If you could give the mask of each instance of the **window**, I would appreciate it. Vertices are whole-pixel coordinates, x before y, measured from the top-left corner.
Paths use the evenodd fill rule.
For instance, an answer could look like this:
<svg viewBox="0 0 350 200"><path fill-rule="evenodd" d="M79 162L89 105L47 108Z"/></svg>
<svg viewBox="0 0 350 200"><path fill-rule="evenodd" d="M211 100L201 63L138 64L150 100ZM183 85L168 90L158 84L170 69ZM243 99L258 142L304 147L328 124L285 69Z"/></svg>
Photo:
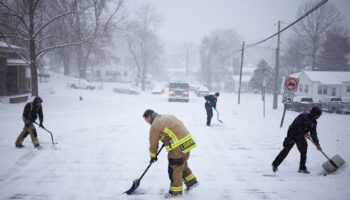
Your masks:
<svg viewBox="0 0 350 200"><path fill-rule="evenodd" d="M331 93L332 91L332 96L336 96L336 88L332 88Z"/></svg>
<svg viewBox="0 0 350 200"><path fill-rule="evenodd" d="M323 88L323 94L326 94L327 96L327 87L325 85Z"/></svg>
<svg viewBox="0 0 350 200"><path fill-rule="evenodd" d="M322 86L318 86L318 94L322 94Z"/></svg>
<svg viewBox="0 0 350 200"><path fill-rule="evenodd" d="M347 85L347 88L346 90L349 94L350 92L350 85Z"/></svg>
<svg viewBox="0 0 350 200"><path fill-rule="evenodd" d="M299 87L299 92L303 92L303 85L301 83Z"/></svg>
<svg viewBox="0 0 350 200"><path fill-rule="evenodd" d="M308 85L306 83L305 88L305 93L308 93Z"/></svg>
<svg viewBox="0 0 350 200"><path fill-rule="evenodd" d="M0 72L0 90L6 90L7 89L6 80L6 74L4 72Z"/></svg>

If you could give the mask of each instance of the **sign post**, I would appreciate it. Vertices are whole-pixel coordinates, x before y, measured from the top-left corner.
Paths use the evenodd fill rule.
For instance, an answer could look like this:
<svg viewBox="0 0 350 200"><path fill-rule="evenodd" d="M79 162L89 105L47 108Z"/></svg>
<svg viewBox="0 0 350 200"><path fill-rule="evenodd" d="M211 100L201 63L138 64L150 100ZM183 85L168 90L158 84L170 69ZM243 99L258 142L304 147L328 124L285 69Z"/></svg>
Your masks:
<svg viewBox="0 0 350 200"><path fill-rule="evenodd" d="M282 128L286 111L287 107L287 104L291 104L293 100L295 90L296 92L298 87L299 81L297 78L291 77L289 77L285 80L284 85L284 91L282 101L283 104L284 102L284 109L281 121L280 127Z"/></svg>
<svg viewBox="0 0 350 200"><path fill-rule="evenodd" d="M263 108L263 116L265 119L265 95L266 85L266 81L267 80L263 79L262 86L262 94Z"/></svg>

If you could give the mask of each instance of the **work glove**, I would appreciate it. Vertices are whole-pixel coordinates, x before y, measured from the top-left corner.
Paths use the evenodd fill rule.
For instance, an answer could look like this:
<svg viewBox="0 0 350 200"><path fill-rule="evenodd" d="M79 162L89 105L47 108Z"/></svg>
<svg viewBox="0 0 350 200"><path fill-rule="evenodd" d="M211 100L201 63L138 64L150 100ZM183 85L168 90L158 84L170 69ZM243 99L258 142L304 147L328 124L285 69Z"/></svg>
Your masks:
<svg viewBox="0 0 350 200"><path fill-rule="evenodd" d="M318 145L317 143L316 148L317 146L317 150L322 151L322 149L319 143Z"/></svg>
<svg viewBox="0 0 350 200"><path fill-rule="evenodd" d="M310 139L311 137L310 133L308 132L304 134L304 138L306 139Z"/></svg>
<svg viewBox="0 0 350 200"><path fill-rule="evenodd" d="M44 128L43 123L44 122L40 121L39 127Z"/></svg>
<svg viewBox="0 0 350 200"><path fill-rule="evenodd" d="M158 160L157 157L151 157L150 162L151 163L153 163L157 161Z"/></svg>

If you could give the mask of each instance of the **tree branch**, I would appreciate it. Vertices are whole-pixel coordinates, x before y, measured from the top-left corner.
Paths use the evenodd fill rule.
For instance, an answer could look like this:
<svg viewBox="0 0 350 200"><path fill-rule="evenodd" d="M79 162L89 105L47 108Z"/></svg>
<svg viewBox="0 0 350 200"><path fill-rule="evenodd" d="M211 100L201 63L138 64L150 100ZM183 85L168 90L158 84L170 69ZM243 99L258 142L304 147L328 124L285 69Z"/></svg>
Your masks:
<svg viewBox="0 0 350 200"><path fill-rule="evenodd" d="M28 64L30 64L30 61L29 61L23 57L23 56L16 52L16 50L14 50L14 48L8 43L4 37L4 35L2 31L0 29L0 35L2 36L3 40L7 45L10 49L12 51L18 56L25 62Z"/></svg>
<svg viewBox="0 0 350 200"><path fill-rule="evenodd" d="M26 29L29 30L29 29L23 18L23 16L18 15L17 12L16 12L2 2L0 2L0 5L2 5L10 11L11 12L7 14L12 15L20 19L20 20L23 24Z"/></svg>
<svg viewBox="0 0 350 200"><path fill-rule="evenodd" d="M14 38L25 41L29 41L29 39L25 39L16 35L4 35L1 37L8 38Z"/></svg>
<svg viewBox="0 0 350 200"><path fill-rule="evenodd" d="M50 38L54 38L65 39L63 36L57 35L48 35L40 39L36 40L36 41L40 42L46 39Z"/></svg>
<svg viewBox="0 0 350 200"><path fill-rule="evenodd" d="M83 44L87 42L89 38L86 39L86 40L78 42L65 44L60 45L46 48L37 52L36 55L37 58L40 54L47 52L45 51L52 51L52 50L65 47L70 46Z"/></svg>
<svg viewBox="0 0 350 200"><path fill-rule="evenodd" d="M28 39L29 39L29 37L28 33L27 33L24 31L18 28L12 26L8 24L0 22L0 28L1 26L12 30L25 37Z"/></svg>
<svg viewBox="0 0 350 200"><path fill-rule="evenodd" d="M110 22L115 15L121 8L124 2L125 1L121 0L118 2L118 4L116 8L112 14L108 19L106 22L105 28L104 29L106 30ZM116 22L118 23L124 19L124 17L121 18L121 19Z"/></svg>
<svg viewBox="0 0 350 200"><path fill-rule="evenodd" d="M35 35L35 37L47 26L54 21L60 18L70 14L77 13L73 11L71 11L66 13L65 13L57 16L47 22L40 28L39 29L34 35Z"/></svg>

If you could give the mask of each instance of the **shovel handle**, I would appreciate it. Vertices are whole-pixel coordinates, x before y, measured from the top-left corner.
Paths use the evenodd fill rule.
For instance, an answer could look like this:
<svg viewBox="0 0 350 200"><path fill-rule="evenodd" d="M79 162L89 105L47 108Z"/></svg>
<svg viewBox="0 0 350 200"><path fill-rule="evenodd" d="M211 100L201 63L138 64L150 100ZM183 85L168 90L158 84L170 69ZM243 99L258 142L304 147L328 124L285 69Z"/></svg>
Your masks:
<svg viewBox="0 0 350 200"><path fill-rule="evenodd" d="M332 160L321 150L319 150L328 160L335 168L339 168L338 167L333 161L334 160ZM309 137L307 138L317 147L316 143Z"/></svg>
<svg viewBox="0 0 350 200"><path fill-rule="evenodd" d="M150 167L153 163L150 163L146 169L138 180L140 181L146 173ZM158 151L156 155L157 157L158 155L164 147L165 145L164 143Z"/></svg>

